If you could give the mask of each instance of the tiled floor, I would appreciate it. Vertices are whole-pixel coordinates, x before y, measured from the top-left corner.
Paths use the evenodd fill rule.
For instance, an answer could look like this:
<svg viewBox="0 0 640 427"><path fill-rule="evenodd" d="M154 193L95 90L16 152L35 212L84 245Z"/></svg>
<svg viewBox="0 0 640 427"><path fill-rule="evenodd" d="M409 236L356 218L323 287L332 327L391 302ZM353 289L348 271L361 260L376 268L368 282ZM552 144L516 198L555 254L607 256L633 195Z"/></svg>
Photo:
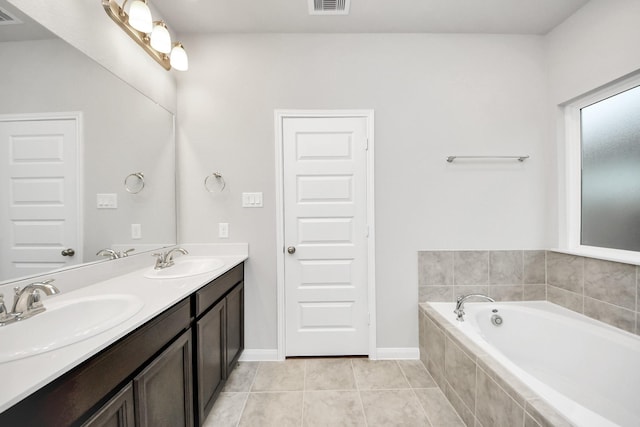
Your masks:
<svg viewBox="0 0 640 427"><path fill-rule="evenodd" d="M318 359L289 359L284 362L242 362L235 369L204 424L205 427L222 426L280 427L291 426L405 426L460 427L464 425L420 361L373 361L363 358L322 358Z"/></svg>

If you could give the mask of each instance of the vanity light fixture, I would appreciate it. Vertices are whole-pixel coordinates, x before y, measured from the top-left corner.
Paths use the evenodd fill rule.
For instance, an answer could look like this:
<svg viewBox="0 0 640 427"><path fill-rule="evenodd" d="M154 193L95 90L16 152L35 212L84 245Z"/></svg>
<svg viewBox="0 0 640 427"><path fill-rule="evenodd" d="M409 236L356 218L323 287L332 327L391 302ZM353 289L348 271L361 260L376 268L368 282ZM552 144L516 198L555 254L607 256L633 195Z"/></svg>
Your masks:
<svg viewBox="0 0 640 427"><path fill-rule="evenodd" d="M165 53L170 53L172 48L171 39L169 32L166 25L163 21L155 21L154 24L153 29L150 36L150 43L151 47L160 52Z"/></svg>
<svg viewBox="0 0 640 427"><path fill-rule="evenodd" d="M153 24L151 12L147 4L147 0L134 0L131 4L129 10L129 18L128 22L133 28L144 33L150 33L153 28ZM123 6L124 9L124 3Z"/></svg>
<svg viewBox="0 0 640 427"><path fill-rule="evenodd" d="M115 0L102 0L102 4L107 14L139 45L166 70L174 69L185 72L188 68L188 59L186 51L180 42L172 43L168 28L164 21L153 21L148 5L146 0L135 0L131 2L128 13L124 10L128 0L124 0L121 7Z"/></svg>

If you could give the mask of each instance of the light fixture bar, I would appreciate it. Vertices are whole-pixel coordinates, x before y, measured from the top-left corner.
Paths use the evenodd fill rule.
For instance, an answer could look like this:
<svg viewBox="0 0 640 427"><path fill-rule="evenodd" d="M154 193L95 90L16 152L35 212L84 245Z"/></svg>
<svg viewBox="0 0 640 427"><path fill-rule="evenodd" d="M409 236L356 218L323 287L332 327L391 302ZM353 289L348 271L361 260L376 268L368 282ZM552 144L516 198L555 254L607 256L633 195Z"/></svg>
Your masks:
<svg viewBox="0 0 640 427"><path fill-rule="evenodd" d="M167 70L171 69L170 59L168 55L157 51L150 46L149 38L146 34L135 29L128 24L128 16L124 10L119 6L115 0L102 0L102 4L107 14L134 40L154 59L164 68Z"/></svg>

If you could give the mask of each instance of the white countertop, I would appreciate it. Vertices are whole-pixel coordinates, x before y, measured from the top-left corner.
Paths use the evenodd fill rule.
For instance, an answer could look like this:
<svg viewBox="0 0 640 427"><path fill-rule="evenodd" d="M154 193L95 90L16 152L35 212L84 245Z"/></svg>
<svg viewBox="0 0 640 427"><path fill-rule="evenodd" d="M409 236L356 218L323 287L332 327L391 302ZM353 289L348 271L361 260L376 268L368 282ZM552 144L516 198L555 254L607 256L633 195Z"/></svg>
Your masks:
<svg viewBox="0 0 640 427"><path fill-rule="evenodd" d="M212 252L205 250L205 245L180 245L190 250L191 254L199 256L207 255L214 256L226 262L223 268L210 272L188 277L171 279L150 279L143 276L153 265L150 258L146 267L67 292L61 289L62 293L53 297L44 297L43 302L46 308L48 298L54 298L58 301L105 294L124 294L136 296L144 301L144 306L132 317L122 323L85 340L51 351L0 364L0 380L3 385L0 389L0 412L2 412L37 390L54 380L144 324L156 316L248 258L248 251L233 251L234 255L222 255L217 251ZM10 324L2 328L11 328Z"/></svg>

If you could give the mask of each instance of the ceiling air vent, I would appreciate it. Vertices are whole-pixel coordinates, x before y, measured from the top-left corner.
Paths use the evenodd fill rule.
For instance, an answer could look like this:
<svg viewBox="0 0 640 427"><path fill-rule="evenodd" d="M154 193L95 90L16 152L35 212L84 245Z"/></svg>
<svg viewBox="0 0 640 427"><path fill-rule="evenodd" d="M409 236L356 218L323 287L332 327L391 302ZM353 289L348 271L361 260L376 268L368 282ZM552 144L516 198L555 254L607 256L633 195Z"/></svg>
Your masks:
<svg viewBox="0 0 640 427"><path fill-rule="evenodd" d="M0 25L17 24L22 22L16 18L4 9L0 8Z"/></svg>
<svg viewBox="0 0 640 427"><path fill-rule="evenodd" d="M350 0L308 0L309 4L309 15L348 15L350 6Z"/></svg>

